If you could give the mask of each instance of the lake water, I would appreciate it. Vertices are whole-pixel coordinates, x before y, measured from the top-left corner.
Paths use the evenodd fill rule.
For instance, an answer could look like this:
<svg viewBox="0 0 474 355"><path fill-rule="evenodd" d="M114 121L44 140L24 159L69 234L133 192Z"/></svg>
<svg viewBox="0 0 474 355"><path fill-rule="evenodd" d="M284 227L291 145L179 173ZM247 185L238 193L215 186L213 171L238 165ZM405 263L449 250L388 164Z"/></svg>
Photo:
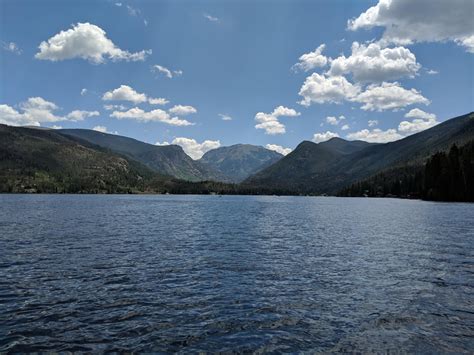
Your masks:
<svg viewBox="0 0 474 355"><path fill-rule="evenodd" d="M299 197L192 196L0 195L0 351L160 351L167 352L224 351L325 352L329 351L468 352L474 350L474 204L451 204L391 199L359 199Z"/></svg>

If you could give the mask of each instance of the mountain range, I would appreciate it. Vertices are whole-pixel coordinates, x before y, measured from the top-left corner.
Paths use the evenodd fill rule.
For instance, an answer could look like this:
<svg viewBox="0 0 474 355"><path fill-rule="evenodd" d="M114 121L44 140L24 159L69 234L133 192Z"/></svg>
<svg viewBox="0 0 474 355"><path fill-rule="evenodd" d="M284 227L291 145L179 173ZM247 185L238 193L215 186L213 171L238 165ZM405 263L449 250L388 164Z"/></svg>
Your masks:
<svg viewBox="0 0 474 355"><path fill-rule="evenodd" d="M292 152L285 156L262 147L244 144L218 148L207 152L200 160L193 160L177 145L157 146L126 137L82 129L66 129L56 130L6 126L0 124L0 191L15 192L29 191L58 192L124 192L217 193L334 195L345 191L345 195L362 191L360 183L372 181L386 181L389 177L394 181L402 181L402 175L411 179L422 170L434 153L447 151L454 145L460 146L474 140L474 114L470 113L446 121L422 132L391 143L378 144L334 138L322 143L303 141ZM464 161L470 162L465 158L472 150L465 148L462 152ZM470 164L465 170L470 172Z"/></svg>
<svg viewBox="0 0 474 355"><path fill-rule="evenodd" d="M259 188L283 189L296 194L335 194L345 187L388 169L406 166L422 166L431 155L439 151L446 151L454 144L462 145L474 139L474 112L448 120L429 129L397 141L383 144L371 144L355 141L347 141L337 138L318 144L307 141L300 143L295 150L271 166L250 177L243 182L244 185Z"/></svg>
<svg viewBox="0 0 474 355"><path fill-rule="evenodd" d="M279 153L266 149L262 147L248 144L239 144L215 149L207 151L199 161L226 176L228 181L239 183L248 177L269 166L275 163L284 156Z"/></svg>

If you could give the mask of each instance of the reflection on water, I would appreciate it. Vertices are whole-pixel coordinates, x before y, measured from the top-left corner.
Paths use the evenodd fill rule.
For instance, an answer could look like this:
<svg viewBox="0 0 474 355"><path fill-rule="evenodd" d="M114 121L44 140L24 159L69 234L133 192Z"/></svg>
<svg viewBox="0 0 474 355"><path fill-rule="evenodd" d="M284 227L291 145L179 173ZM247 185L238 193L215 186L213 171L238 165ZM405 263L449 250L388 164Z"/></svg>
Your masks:
<svg viewBox="0 0 474 355"><path fill-rule="evenodd" d="M347 351L470 352L474 347L474 247L474 204L448 204L389 199L356 199L285 197L13 195L0 195L0 351L193 351Z"/></svg>

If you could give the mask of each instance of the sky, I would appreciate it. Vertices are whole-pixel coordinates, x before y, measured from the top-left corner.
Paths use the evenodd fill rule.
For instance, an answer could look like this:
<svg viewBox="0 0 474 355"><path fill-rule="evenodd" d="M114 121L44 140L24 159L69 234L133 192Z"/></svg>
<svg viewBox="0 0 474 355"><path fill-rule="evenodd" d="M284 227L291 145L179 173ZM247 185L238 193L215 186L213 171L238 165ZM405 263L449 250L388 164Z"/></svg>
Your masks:
<svg viewBox="0 0 474 355"><path fill-rule="evenodd" d="M123 0L0 0L0 123L12 125L31 125L55 128L86 128L130 137L153 144L180 144L192 158L197 159L209 149L240 143L256 144L287 154L305 139L318 143L334 137L384 143L402 138L433 126L444 120L474 111L474 2L470 0L373 0L369 1L319 0L248 0L192 1L170 0L157 1Z"/></svg>

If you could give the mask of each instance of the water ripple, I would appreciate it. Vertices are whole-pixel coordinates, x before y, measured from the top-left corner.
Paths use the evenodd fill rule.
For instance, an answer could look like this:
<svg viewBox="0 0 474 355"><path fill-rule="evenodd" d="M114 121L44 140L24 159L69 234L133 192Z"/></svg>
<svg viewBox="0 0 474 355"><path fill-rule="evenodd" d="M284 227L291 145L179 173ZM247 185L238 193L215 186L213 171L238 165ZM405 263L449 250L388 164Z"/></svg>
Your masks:
<svg viewBox="0 0 474 355"><path fill-rule="evenodd" d="M150 196L0 195L0 352L201 352L373 352L470 353L474 347L474 249L474 205L379 199L351 199L284 197Z"/></svg>

